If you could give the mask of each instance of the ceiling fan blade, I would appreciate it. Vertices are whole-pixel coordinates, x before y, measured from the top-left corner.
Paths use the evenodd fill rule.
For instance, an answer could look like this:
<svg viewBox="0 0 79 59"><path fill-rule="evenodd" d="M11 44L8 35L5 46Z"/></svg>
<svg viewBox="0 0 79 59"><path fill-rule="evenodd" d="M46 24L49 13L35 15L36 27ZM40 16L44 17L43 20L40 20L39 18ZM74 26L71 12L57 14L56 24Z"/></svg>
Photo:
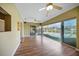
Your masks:
<svg viewBox="0 0 79 59"><path fill-rule="evenodd" d="M49 5L53 5L53 3L49 3L46 5L48 8Z"/></svg>
<svg viewBox="0 0 79 59"><path fill-rule="evenodd" d="M63 8L57 5L54 5L53 3L53 8L60 10Z"/></svg>
<svg viewBox="0 0 79 59"><path fill-rule="evenodd" d="M39 11L41 11L47 8L44 8L46 7L39 9Z"/></svg>

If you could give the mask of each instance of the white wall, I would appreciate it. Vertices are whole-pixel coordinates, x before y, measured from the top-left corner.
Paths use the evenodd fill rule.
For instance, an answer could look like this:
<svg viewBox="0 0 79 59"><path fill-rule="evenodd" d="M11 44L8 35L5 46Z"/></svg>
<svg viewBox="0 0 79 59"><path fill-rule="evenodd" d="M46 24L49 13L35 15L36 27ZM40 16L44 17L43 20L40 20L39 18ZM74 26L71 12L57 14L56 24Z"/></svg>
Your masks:
<svg viewBox="0 0 79 59"><path fill-rule="evenodd" d="M28 23L24 23L24 37L30 37L30 24Z"/></svg>
<svg viewBox="0 0 79 59"><path fill-rule="evenodd" d="M11 31L9 32L0 32L0 55L4 55L2 56L6 55L9 56L14 55L15 52L20 42L20 31L17 30L17 23L20 19L20 16L15 5L10 3L11 4L6 3L2 4L1 2L0 7L1 7L8 12L11 16Z"/></svg>
<svg viewBox="0 0 79 59"><path fill-rule="evenodd" d="M23 39L24 35L24 23L25 22L21 21L22 24L21 29L21 36Z"/></svg>
<svg viewBox="0 0 79 59"><path fill-rule="evenodd" d="M10 55L8 56L13 55L14 55L14 54L16 50L19 45L20 41L19 43L20 39L21 38L17 35L21 33L17 32L0 32L0 55L4 56L5 54L5 56Z"/></svg>

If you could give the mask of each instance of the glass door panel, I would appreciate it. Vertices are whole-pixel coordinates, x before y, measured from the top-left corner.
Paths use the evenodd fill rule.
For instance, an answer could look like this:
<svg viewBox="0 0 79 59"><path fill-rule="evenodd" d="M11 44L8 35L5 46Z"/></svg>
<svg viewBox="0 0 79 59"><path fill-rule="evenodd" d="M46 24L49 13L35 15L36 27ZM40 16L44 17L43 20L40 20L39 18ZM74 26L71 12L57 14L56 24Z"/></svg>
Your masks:
<svg viewBox="0 0 79 59"><path fill-rule="evenodd" d="M57 22L59 23L50 24L45 26L43 26L43 35L47 37L57 41L61 41L61 22Z"/></svg>
<svg viewBox="0 0 79 59"><path fill-rule="evenodd" d="M71 20L64 21L64 40L63 41L68 44L73 46L76 47L76 19L69 19Z"/></svg>

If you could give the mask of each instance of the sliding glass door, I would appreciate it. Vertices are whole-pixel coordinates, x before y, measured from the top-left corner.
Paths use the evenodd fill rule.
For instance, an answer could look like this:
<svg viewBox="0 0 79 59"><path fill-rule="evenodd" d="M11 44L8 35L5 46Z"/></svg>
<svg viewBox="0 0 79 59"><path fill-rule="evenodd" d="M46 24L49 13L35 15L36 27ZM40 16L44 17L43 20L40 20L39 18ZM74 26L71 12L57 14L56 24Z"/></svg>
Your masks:
<svg viewBox="0 0 79 59"><path fill-rule="evenodd" d="M76 19L71 19L63 22L65 23L63 24L64 26L64 40L63 41L68 44L72 46L76 47Z"/></svg>
<svg viewBox="0 0 79 59"><path fill-rule="evenodd" d="M45 36L53 40L60 41L60 42L63 41L63 42L75 47L76 47L76 18L72 19L69 19L63 22L60 22L56 23L43 26L43 36ZM40 35L41 35L41 27L38 27L37 33Z"/></svg>
<svg viewBox="0 0 79 59"><path fill-rule="evenodd" d="M47 37L57 41L61 41L61 22L57 22L59 23L50 24L50 25L43 26L43 35Z"/></svg>

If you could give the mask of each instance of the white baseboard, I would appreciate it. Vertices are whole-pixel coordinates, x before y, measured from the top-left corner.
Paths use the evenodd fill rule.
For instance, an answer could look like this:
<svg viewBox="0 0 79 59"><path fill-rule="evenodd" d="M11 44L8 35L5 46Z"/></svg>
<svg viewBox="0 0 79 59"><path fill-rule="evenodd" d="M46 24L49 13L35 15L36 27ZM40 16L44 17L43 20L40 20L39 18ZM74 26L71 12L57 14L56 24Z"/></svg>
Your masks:
<svg viewBox="0 0 79 59"><path fill-rule="evenodd" d="M18 48L20 44L20 43L21 39L18 44L14 50L12 54L13 57L14 55L16 52L16 51Z"/></svg>

